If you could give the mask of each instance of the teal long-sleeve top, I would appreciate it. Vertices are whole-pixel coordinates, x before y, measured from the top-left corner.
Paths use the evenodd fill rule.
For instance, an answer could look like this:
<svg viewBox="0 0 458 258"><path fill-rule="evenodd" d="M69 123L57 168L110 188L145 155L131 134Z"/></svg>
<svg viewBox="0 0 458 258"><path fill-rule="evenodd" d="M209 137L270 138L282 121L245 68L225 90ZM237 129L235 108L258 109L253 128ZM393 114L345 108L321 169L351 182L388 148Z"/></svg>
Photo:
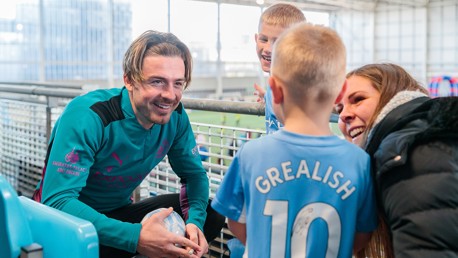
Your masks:
<svg viewBox="0 0 458 258"><path fill-rule="evenodd" d="M160 161L167 155L174 172L178 175L185 189L189 207L187 223L193 223L202 230L206 215L209 193L208 177L202 165L188 117L181 103L172 114L169 123L162 125L156 124L150 129L144 129L138 122L134 114L127 90L123 88L97 90L75 98L66 107L54 126L49 143L43 178L40 187L42 203L89 221L95 226L101 244L132 252L136 251L141 228L141 223L128 223L106 217L102 213L122 207L131 203L131 193Z"/></svg>

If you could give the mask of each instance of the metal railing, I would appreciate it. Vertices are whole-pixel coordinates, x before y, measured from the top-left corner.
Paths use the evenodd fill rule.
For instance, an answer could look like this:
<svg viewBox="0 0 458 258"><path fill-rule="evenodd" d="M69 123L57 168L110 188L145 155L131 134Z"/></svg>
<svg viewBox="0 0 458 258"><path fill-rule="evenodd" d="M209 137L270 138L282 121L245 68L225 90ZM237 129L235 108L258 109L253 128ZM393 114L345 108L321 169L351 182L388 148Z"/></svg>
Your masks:
<svg viewBox="0 0 458 258"><path fill-rule="evenodd" d="M0 171L20 194L30 197L41 177L45 159L48 139L53 126L68 102L73 98L85 93L81 87L48 84L18 83L0 82ZM191 121L196 138L198 144L206 148L199 153L206 158L202 163L207 171L210 183L210 196L214 196L235 153L241 145L237 142L249 141L254 135L258 137L265 133L261 130L202 123ZM166 158L156 166L142 183L134 195L139 200L149 196L180 191L179 179L177 178ZM264 107L261 103L202 99L191 99L185 98L181 101L188 110L200 110L225 113L233 113L260 116L264 115ZM214 256L223 257L226 249L225 243L231 236L229 231L224 227L221 236L209 247Z"/></svg>
<svg viewBox="0 0 458 258"><path fill-rule="evenodd" d="M50 84L18 83L0 82L0 171L20 194L30 197L41 177L50 133L54 124L68 102L73 98L85 93L80 87ZM200 151L201 156L206 157L203 163L210 181L210 196L214 196L220 184L235 153L240 147L242 143L263 135L265 131L261 130L196 122L191 119L191 123L198 145L206 147ZM173 171L166 157L153 169L134 194L134 199L141 199L160 194L178 192L180 188L179 179ZM264 105L260 103L217 100L184 98L182 102L187 110L199 110L223 113L231 113L258 116L264 116ZM232 237L230 231L223 227L220 237L210 245L210 251L211 257L227 257L227 240ZM335 122L337 117L333 117L330 122ZM260 126L264 128L264 123Z"/></svg>
<svg viewBox="0 0 458 258"><path fill-rule="evenodd" d="M55 85L24 83L24 84L4 82L0 82L0 136L0 173L4 174L17 191L26 196L31 196L36 184L40 179L48 141L53 126L65 106L71 99L84 93L83 89L72 86L63 86L59 88ZM211 151L201 154L214 158L203 162L211 179L215 177L215 171L220 171L216 181L220 181L226 168L227 161L233 158L225 153L239 149L237 145L231 146L227 143L250 139L249 135L262 135L263 131L234 127L225 127L218 125L200 123L191 121L195 133L203 136L210 141L200 141L199 144L205 146L207 150L218 150L218 153ZM200 99L184 99L182 101L186 109L247 114L259 116L264 114L264 107L261 103ZM153 179L148 179L154 187L154 192L159 194L175 190L176 186L171 187L177 180L166 158L152 172ZM212 185L212 194L217 186Z"/></svg>

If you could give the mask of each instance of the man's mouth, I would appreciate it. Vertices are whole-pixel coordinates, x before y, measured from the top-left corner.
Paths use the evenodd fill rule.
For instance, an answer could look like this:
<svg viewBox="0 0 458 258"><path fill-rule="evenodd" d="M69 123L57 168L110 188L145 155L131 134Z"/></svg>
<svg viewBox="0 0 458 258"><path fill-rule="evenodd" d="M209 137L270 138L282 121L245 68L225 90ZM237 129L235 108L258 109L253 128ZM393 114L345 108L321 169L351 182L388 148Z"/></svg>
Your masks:
<svg viewBox="0 0 458 258"><path fill-rule="evenodd" d="M155 103L154 105L160 108L161 109L169 109L173 106L169 104L165 104Z"/></svg>

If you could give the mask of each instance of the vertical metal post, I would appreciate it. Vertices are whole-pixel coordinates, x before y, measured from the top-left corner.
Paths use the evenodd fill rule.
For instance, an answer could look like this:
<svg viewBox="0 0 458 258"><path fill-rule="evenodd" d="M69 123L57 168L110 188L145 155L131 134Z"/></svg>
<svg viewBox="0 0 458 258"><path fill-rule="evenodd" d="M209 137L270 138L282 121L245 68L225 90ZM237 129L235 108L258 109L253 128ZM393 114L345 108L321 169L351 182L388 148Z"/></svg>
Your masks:
<svg viewBox="0 0 458 258"><path fill-rule="evenodd" d="M424 33L425 32L424 36L424 40L420 40L416 41L418 45L419 44L422 44L423 50L423 61L421 64L421 68L423 76L422 80L425 84L425 86L428 85L429 81L428 61L429 51L429 38L430 34L429 29L429 21L430 23L429 14L429 8L430 10L429 4L426 4L424 8L425 8L424 16L421 18L425 21L423 29ZM414 36L417 40L419 37L420 31L415 31ZM414 16L416 13L418 12L414 12ZM415 16L414 20L417 20ZM416 28L414 25L414 29ZM420 20L422 19L417 19Z"/></svg>
<svg viewBox="0 0 458 258"><path fill-rule="evenodd" d="M49 96L46 96L46 144L48 144L50 139L51 131L52 115L51 111L52 109L51 105L50 98Z"/></svg>
<svg viewBox="0 0 458 258"><path fill-rule="evenodd" d="M141 201L140 194L141 188L140 184L138 187L136 187L132 193L132 199L133 203L137 203L137 202Z"/></svg>
<svg viewBox="0 0 458 258"><path fill-rule="evenodd" d="M217 7L217 78L216 97L218 98L222 97L223 92L222 73L221 48L221 21L220 23L221 18L221 14L220 10L221 6L221 0L218 0Z"/></svg>
<svg viewBox="0 0 458 258"><path fill-rule="evenodd" d="M114 86L114 49L113 44L114 40L113 23L114 25L113 18L114 20L113 13L113 0L109 0L107 4L107 17L108 25L107 23L108 28L107 33L108 33L107 38L107 75L108 84L109 88L113 88Z"/></svg>
<svg viewBox="0 0 458 258"><path fill-rule="evenodd" d="M171 3L170 5L171 1L172 0L168 0L168 9L167 24L168 24L167 31L168 32L170 33L171 31Z"/></svg>
<svg viewBox="0 0 458 258"><path fill-rule="evenodd" d="M45 29L44 20L44 9L43 0L39 0L39 18L38 16L39 24L39 54L39 80L40 82L44 82L46 81L45 68L46 63L45 58L45 36L44 27Z"/></svg>
<svg viewBox="0 0 458 258"><path fill-rule="evenodd" d="M268 86L266 80L266 74L263 70L261 65L257 65L258 77L260 85L262 88L266 89ZM262 5L260 5L260 12L259 17L261 16L264 10L264 6ZM259 23L257 27L256 34L257 34L259 30Z"/></svg>

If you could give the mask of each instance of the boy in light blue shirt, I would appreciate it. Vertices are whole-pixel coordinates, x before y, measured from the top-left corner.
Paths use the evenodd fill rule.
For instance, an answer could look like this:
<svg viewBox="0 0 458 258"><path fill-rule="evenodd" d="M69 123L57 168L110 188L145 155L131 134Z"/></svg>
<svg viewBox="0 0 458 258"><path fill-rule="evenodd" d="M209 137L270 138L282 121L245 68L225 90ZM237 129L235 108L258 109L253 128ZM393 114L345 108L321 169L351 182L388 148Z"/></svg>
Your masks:
<svg viewBox="0 0 458 258"><path fill-rule="evenodd" d="M258 32L255 36L256 46L256 51L263 71L270 74L272 47L276 40L283 31L292 25L306 20L306 19L302 11L294 5L287 3L276 3L265 10L260 17L258 28ZM260 95L259 96L258 102L265 101L265 113L266 133L269 134L275 132L282 126L280 120L279 122L272 108L272 93L269 86L265 89L255 83L256 94Z"/></svg>
<svg viewBox="0 0 458 258"><path fill-rule="evenodd" d="M370 157L357 146L343 140L333 134L329 127L329 121L335 101L340 99L340 90L345 87L346 52L342 41L335 31L326 27L300 23L281 34L274 46L269 84L272 90L274 112L285 125L277 133L265 136L246 143L237 153L212 203L212 207L218 212L228 218L229 229L241 242L246 244L244 257L350 257L366 245L377 226L377 217L375 200L370 172Z"/></svg>

